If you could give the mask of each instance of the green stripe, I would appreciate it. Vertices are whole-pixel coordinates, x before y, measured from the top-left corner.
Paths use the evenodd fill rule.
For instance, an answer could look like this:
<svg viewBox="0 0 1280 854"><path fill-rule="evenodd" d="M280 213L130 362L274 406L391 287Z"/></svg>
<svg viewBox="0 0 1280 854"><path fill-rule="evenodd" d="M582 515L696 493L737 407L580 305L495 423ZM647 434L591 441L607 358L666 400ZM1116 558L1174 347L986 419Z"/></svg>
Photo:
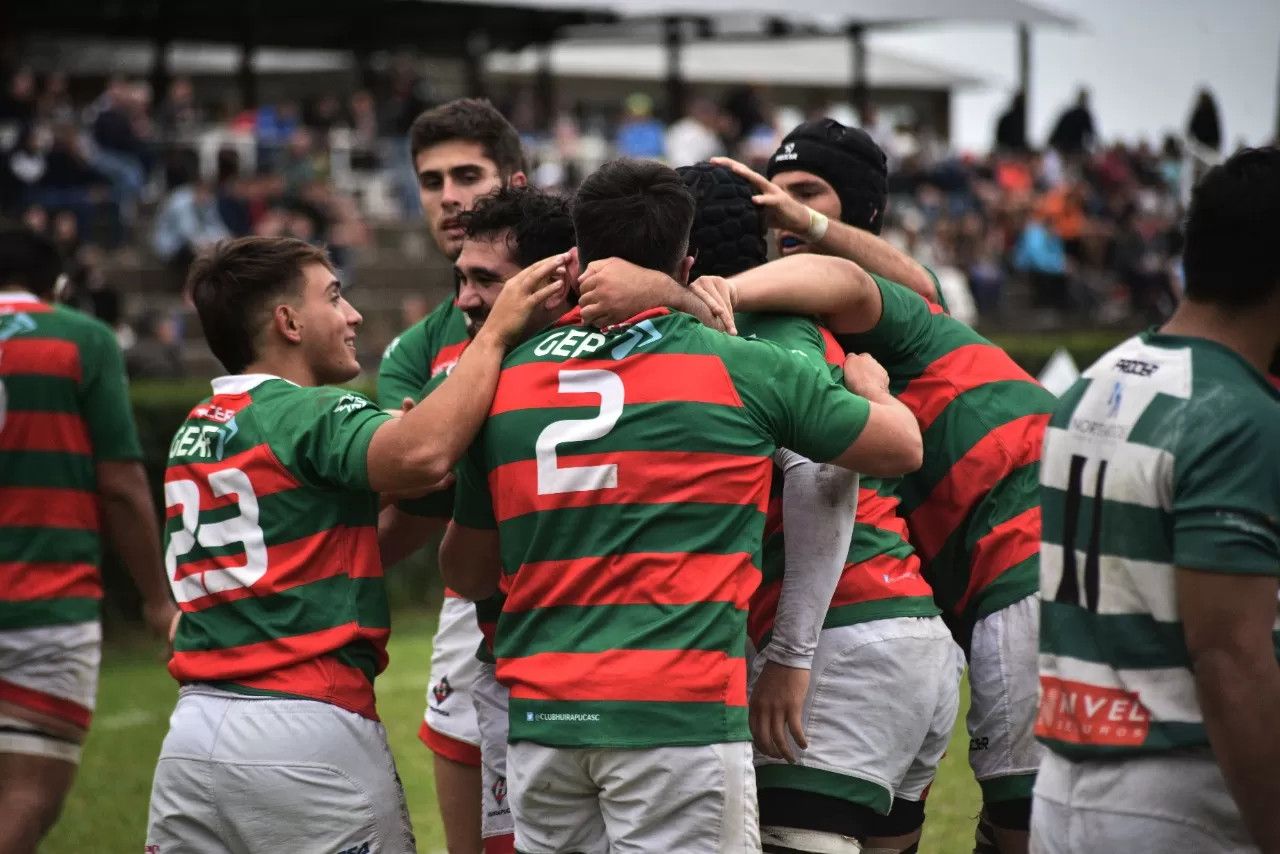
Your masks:
<svg viewBox="0 0 1280 854"><path fill-rule="evenodd" d="M762 574L761 586L781 581L785 571L785 530L779 530L763 542L759 566Z"/></svg>
<svg viewBox="0 0 1280 854"><path fill-rule="evenodd" d="M1117 747L1093 745L1080 745L1043 737L1037 739L1060 756L1076 761L1110 760L1157 754L1190 748L1198 748L1211 746L1203 724L1179 722L1151 722L1147 738L1140 747Z"/></svg>
<svg viewBox="0 0 1280 854"><path fill-rule="evenodd" d="M510 701L510 742L528 741L547 746L570 748L637 748L693 746L750 740L747 708L713 703L592 701L539 701L512 697ZM538 714L598 715L598 721L552 721L536 719ZM535 720L529 721L528 714L534 714Z"/></svg>
<svg viewBox="0 0 1280 854"><path fill-rule="evenodd" d="M1185 417L1188 406L1187 400L1161 393L1155 395L1141 415L1124 441L1130 443L1139 444L1172 452L1175 446L1184 436L1182 431L1169 429L1170 423L1178 423L1173 420ZM1208 393L1216 393L1216 389ZM1232 377L1233 382L1237 379Z"/></svg>
<svg viewBox="0 0 1280 854"><path fill-rule="evenodd" d="M522 658L546 652L577 653L596 653L614 650L697 650L724 651L734 657L744 657L746 613L730 602L706 602L686 605L640 605L559 606L522 612L504 612L499 621L494 650L499 658Z"/></svg>
<svg viewBox="0 0 1280 854"><path fill-rule="evenodd" d="M99 620L100 613L100 600L91 598L65 598L61 599L19 601L0 601L0 625L6 630L15 630L74 624Z"/></svg>
<svg viewBox="0 0 1280 854"><path fill-rule="evenodd" d="M1099 537L1099 552L1103 555L1160 563L1173 563L1173 515L1161 509L1104 499ZM1064 546L1064 524L1066 516L1066 492L1045 485L1041 492L1042 520L1042 537L1044 542ZM1082 494L1074 548L1087 551L1089 547L1094 498Z"/></svg>
<svg viewBox="0 0 1280 854"><path fill-rule="evenodd" d="M8 399L14 402L13 411L34 411L79 414L80 410L78 384L73 380L61 377L22 374L3 377ZM20 400L22 405L16 405Z"/></svg>
<svg viewBox="0 0 1280 854"><path fill-rule="evenodd" d="M947 476L958 461L995 429L1028 415L1051 412L1057 401L1037 384L1020 380L1007 380L988 383L966 391L954 398L923 432L924 458L921 469L904 477L899 492L902 499L901 514L908 515L920 506ZM1050 398L1046 409L1045 395Z"/></svg>
<svg viewBox="0 0 1280 854"><path fill-rule="evenodd" d="M614 504L552 510L526 514L500 523L499 532L504 570L511 575L525 562L573 559L634 553L749 553L758 567L765 515L754 505L718 505L684 503L680 504Z"/></svg>
<svg viewBox="0 0 1280 854"><path fill-rule="evenodd" d="M769 457L775 447L763 439L759 431L743 429L743 411L738 407L682 401L628 405L616 426L603 437L583 442L562 443L557 448L557 455L563 457L578 453L604 453L622 451L651 451L658 434L671 435L664 425L680 424L681 446L677 450L690 453L736 454ZM528 437L526 442L485 442L486 464L490 471L500 465L534 458L535 438L549 425L557 421L591 419L601 414L599 406L513 410L491 417L486 426L485 436Z"/></svg>
<svg viewBox="0 0 1280 854"><path fill-rule="evenodd" d="M0 451L0 473L5 487L32 487L78 489L88 491L96 491L97 484L93 460L90 456L63 452L39 451Z"/></svg>
<svg viewBox="0 0 1280 854"><path fill-rule="evenodd" d="M822 627L827 629L884 619L904 617L917 617L926 618L940 615L941 611L930 597L895 597L829 608Z"/></svg>
<svg viewBox="0 0 1280 854"><path fill-rule="evenodd" d="M985 587L968 605L967 611L971 613L974 620L981 619L1031 596L1036 595L1040 588L1040 554L1036 553L1009 568Z"/></svg>
<svg viewBox="0 0 1280 854"><path fill-rule="evenodd" d="M862 563L878 556L888 556L905 559L913 553L912 547L897 532L859 523L855 528L847 560L850 563Z"/></svg>
<svg viewBox="0 0 1280 854"><path fill-rule="evenodd" d="M1004 776L978 782L982 792L984 804L990 804L1031 798L1037 774L1033 774Z"/></svg>
<svg viewBox="0 0 1280 854"><path fill-rule="evenodd" d="M0 527L0 562L42 562L91 563L96 565L100 562L99 536L96 532L79 529L17 527Z"/></svg>
<svg viewBox="0 0 1280 854"><path fill-rule="evenodd" d="M377 650L372 642L362 639L340 648L332 653L332 657L344 665L361 671L372 686L379 671L379 659Z"/></svg>
<svg viewBox="0 0 1280 854"><path fill-rule="evenodd" d="M892 805L892 795L889 789L880 784L822 769L799 765L777 764L765 764L756 767L756 786L761 795L765 789L780 789L807 792L835 798L870 808L880 815L887 815Z"/></svg>
<svg viewBox="0 0 1280 854"><path fill-rule="evenodd" d="M313 582L278 593L215 605L197 612L186 613L180 622L175 647L178 652L190 652L227 649L267 641L317 632L354 621L367 628L389 628L390 620L383 579L338 576Z"/></svg>
<svg viewBox="0 0 1280 854"><path fill-rule="evenodd" d="M1181 624L1160 622L1145 614L1095 614L1081 607L1042 600L1040 640L1040 652L1107 665L1116 670L1139 669L1190 668L1191 664Z"/></svg>

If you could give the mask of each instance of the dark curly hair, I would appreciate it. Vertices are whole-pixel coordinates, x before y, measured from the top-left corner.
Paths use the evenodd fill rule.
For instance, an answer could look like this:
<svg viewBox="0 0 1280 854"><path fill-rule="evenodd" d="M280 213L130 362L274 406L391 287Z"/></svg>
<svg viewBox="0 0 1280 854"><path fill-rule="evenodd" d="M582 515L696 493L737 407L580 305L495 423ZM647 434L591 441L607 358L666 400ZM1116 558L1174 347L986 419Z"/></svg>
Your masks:
<svg viewBox="0 0 1280 854"><path fill-rule="evenodd" d="M730 277L766 263L767 259L766 228L763 216L752 200L755 191L750 183L727 168L704 162L676 170L696 201L695 215L690 235L689 253L696 256L690 278L708 275Z"/></svg>
<svg viewBox="0 0 1280 854"><path fill-rule="evenodd" d="M549 256L565 252L574 247L575 235L569 200L526 185L504 187L477 200L473 209L460 215L459 221L468 239L492 239L506 231L517 264L523 268Z"/></svg>

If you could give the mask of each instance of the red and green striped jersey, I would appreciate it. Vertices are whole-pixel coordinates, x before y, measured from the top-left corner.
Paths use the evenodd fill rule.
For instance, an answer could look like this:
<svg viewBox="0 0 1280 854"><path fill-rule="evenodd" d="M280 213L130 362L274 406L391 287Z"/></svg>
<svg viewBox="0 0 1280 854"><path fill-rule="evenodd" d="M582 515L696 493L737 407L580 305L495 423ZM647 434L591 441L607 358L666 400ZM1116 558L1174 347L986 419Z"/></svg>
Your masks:
<svg viewBox="0 0 1280 854"><path fill-rule="evenodd" d="M470 340L465 323L465 316L451 299L436 307L427 317L416 323L390 342L383 354L377 381L377 395L379 404L386 409L399 409L405 397L420 400L429 381L436 376L445 375L451 370Z"/></svg>
<svg viewBox="0 0 1280 854"><path fill-rule="evenodd" d="M861 476L855 526L848 557L823 623L825 629L892 617L939 615L929 586L920 573L919 560L907 540L907 524L896 514L898 500L892 489L896 482ZM762 581L751 601L748 628L753 644L760 650L769 642L776 617L785 567L785 533L783 529L783 476L775 466L762 553ZM734 319L740 335L773 341L830 368L834 379L842 382L844 353L829 331L808 319L787 315L737 314Z"/></svg>
<svg viewBox="0 0 1280 854"><path fill-rule="evenodd" d="M742 340L707 329L690 316L658 308L601 332L584 326L577 309L512 352L504 365L488 421L461 468L455 519L460 525L497 531L508 593L494 639L498 679L510 688L510 739L563 747L644 747L748 741L745 648L747 604L759 581L759 559L774 451L781 445L820 462L843 454L865 425L870 405L831 380L829 371L770 342Z"/></svg>
<svg viewBox="0 0 1280 854"><path fill-rule="evenodd" d="M836 336L847 351L871 353L889 372L892 392L917 415L923 433L924 461L920 470L903 478L896 489L924 575L964 647L974 621L1035 593L1039 583L1040 504L1038 485L1040 456L1044 433L1057 400L999 348L965 325L903 286L875 277L884 303L879 323L866 334Z"/></svg>
<svg viewBox="0 0 1280 854"><path fill-rule="evenodd" d="M266 374L214 379L212 397L193 408L171 443L165 481L165 561L176 599L182 612L169 671L182 683L205 682L236 692L319 699L376 720L373 680L385 667L390 620L377 537L378 495L368 487L367 450L374 432L390 417L365 397L334 387L305 388Z"/></svg>
<svg viewBox="0 0 1280 854"><path fill-rule="evenodd" d="M106 325L75 310L47 305L28 293L0 292L0 625L7 629L33 628L97 620L102 592L100 576L100 525L95 464L108 461L139 461L143 456L132 414L123 360L113 333Z"/></svg>

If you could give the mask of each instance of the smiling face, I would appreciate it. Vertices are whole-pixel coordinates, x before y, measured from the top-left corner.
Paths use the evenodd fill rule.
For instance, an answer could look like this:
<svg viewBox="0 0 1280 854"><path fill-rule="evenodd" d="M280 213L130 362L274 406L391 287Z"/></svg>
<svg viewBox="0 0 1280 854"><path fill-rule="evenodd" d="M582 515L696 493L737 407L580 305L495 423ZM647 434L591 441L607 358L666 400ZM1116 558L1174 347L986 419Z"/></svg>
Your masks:
<svg viewBox="0 0 1280 854"><path fill-rule="evenodd" d="M348 381L359 374L360 367L356 357L356 329L363 319L342 294L340 285L332 270L323 264L315 263L305 266L301 296L290 307L297 332L297 342L301 348L305 361L317 384L334 384Z"/></svg>
<svg viewBox="0 0 1280 854"><path fill-rule="evenodd" d="M458 284L457 306L465 315L468 333L473 337L480 331L506 281L515 276L520 270L509 242L509 231L490 237L465 239L455 265L455 273Z"/></svg>
<svg viewBox="0 0 1280 854"><path fill-rule="evenodd" d="M840 221L842 210L840 200L832 186L825 180L811 173L800 171L784 171L773 177L772 182L793 198L834 221ZM787 232L778 232L776 236L779 255L799 254L813 251L812 247L798 236Z"/></svg>
<svg viewBox="0 0 1280 854"><path fill-rule="evenodd" d="M444 255L455 261L462 249L464 233L458 222L458 215L471 209L477 199L501 187L505 181L494 161L487 157L480 143L461 140L448 140L419 151L415 159L421 205L433 238ZM523 183L523 175L518 173L511 178L512 183Z"/></svg>

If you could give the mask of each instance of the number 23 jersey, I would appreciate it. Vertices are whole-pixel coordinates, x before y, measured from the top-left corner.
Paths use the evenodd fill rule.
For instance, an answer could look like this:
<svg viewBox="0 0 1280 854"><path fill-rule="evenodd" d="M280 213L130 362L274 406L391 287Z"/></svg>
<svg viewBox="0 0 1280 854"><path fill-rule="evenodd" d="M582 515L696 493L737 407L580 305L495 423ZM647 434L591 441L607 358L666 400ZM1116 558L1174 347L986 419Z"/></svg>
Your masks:
<svg viewBox="0 0 1280 854"><path fill-rule="evenodd" d="M233 692L321 700L376 720L373 678L384 669L390 622L376 532L379 496L368 489L367 450L374 431L390 417L363 396L334 387L304 388L267 374L216 378L211 398L193 408L171 443L164 487L166 510L164 533L166 570L182 614L169 671L182 683L205 682Z"/></svg>
<svg viewBox="0 0 1280 854"><path fill-rule="evenodd" d="M507 597L494 637L498 679L511 688L511 739L564 747L646 747L707 744L747 740L745 644L748 600L760 581L760 553L774 450L783 445L819 462L834 459L856 440L869 416L869 404L834 382L826 368L769 342L739 340L706 329L689 316L658 309L601 332L583 326L577 310L509 354L487 422L460 471L455 521L470 528L498 530Z"/></svg>

